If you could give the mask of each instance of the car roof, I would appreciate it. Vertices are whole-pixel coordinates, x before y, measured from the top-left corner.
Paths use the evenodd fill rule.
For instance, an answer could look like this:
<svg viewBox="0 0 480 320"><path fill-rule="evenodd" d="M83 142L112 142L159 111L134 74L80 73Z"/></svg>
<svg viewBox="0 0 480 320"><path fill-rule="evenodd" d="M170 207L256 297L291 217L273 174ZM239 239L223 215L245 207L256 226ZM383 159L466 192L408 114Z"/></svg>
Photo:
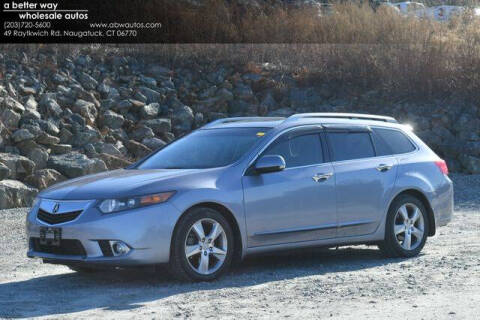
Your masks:
<svg viewBox="0 0 480 320"><path fill-rule="evenodd" d="M281 117L245 117L225 118L216 120L205 125L202 129L225 128L247 128L252 127L275 128L284 129L290 127L305 125L339 124L356 126L360 125L373 126L398 127L402 128L404 125L399 124L397 120L391 117L367 114L345 113L308 113L304 114L295 114L287 118Z"/></svg>

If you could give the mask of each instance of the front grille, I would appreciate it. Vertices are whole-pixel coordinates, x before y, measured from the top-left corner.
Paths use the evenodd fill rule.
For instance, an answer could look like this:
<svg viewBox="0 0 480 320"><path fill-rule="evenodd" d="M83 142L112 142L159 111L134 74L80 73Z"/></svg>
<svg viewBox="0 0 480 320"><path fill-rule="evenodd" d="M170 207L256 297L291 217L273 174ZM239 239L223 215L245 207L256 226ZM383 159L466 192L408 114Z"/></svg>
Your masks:
<svg viewBox="0 0 480 320"><path fill-rule="evenodd" d="M54 246L46 244L40 244L40 238L31 237L30 239L31 245L33 250L37 252L53 254L62 255L66 255L79 256L86 257L86 252L83 246L79 240L67 239L62 239L59 246Z"/></svg>
<svg viewBox="0 0 480 320"><path fill-rule="evenodd" d="M110 244L108 240L99 240L98 242L102 252L104 256L108 257L112 257L113 255L113 253Z"/></svg>
<svg viewBox="0 0 480 320"><path fill-rule="evenodd" d="M66 222L71 221L78 217L82 211L75 211L66 213L52 214L45 211L41 209L39 209L37 214L37 218L40 220L52 225Z"/></svg>

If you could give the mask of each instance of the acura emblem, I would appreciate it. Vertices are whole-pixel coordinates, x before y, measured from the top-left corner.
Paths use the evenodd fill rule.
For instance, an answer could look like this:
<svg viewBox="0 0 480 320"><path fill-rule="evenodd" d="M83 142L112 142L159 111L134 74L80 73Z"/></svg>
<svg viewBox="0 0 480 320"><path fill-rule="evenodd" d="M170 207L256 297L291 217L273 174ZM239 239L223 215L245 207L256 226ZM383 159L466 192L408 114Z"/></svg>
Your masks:
<svg viewBox="0 0 480 320"><path fill-rule="evenodd" d="M59 203L55 203L54 207L53 208L53 212L51 213L57 213L59 209L60 205Z"/></svg>

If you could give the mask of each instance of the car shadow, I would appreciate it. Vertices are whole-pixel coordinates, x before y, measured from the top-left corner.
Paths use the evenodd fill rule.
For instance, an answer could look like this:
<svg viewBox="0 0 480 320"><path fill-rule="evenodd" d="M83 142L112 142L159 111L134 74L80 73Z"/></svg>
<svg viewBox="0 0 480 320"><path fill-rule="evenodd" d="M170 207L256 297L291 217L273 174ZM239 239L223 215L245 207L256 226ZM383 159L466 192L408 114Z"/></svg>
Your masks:
<svg viewBox="0 0 480 320"><path fill-rule="evenodd" d="M14 281L0 284L0 317L13 318L48 316L73 313L95 309L116 310L130 310L142 307L144 303L155 301L181 294L198 291L251 286L259 284L315 275L332 274L372 268L392 263L400 263L402 259L384 259L379 250L363 247L348 247L337 249L305 249L272 254L252 256L233 268L219 280L211 282L184 283L173 280L163 267L156 273L148 269L129 269L86 274L72 272L38 277L22 281Z"/></svg>

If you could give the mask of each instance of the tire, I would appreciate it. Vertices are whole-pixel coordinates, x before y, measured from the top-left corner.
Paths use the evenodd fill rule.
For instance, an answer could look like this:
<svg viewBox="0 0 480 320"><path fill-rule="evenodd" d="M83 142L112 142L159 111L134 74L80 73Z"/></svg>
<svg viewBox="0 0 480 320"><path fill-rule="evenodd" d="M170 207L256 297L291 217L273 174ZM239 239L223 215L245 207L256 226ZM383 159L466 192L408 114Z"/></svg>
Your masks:
<svg viewBox="0 0 480 320"><path fill-rule="evenodd" d="M418 255L424 246L426 241L429 230L429 222L426 209L422 202L417 198L413 196L405 194L398 197L392 202L388 212L385 228L385 240L378 245L381 251L388 257L412 257ZM410 242L407 240L410 236ZM407 216L404 215L406 211ZM414 213L417 212L418 216Z"/></svg>
<svg viewBox="0 0 480 320"><path fill-rule="evenodd" d="M171 273L178 279L184 281L210 281L217 278L228 269L231 263L234 251L234 238L232 229L227 220L217 211L213 209L200 207L192 209L179 221L172 239L172 243L169 267ZM199 236L203 230L204 237ZM199 225L203 229L199 232ZM187 251L191 257L187 258ZM213 231L216 226L216 232Z"/></svg>

